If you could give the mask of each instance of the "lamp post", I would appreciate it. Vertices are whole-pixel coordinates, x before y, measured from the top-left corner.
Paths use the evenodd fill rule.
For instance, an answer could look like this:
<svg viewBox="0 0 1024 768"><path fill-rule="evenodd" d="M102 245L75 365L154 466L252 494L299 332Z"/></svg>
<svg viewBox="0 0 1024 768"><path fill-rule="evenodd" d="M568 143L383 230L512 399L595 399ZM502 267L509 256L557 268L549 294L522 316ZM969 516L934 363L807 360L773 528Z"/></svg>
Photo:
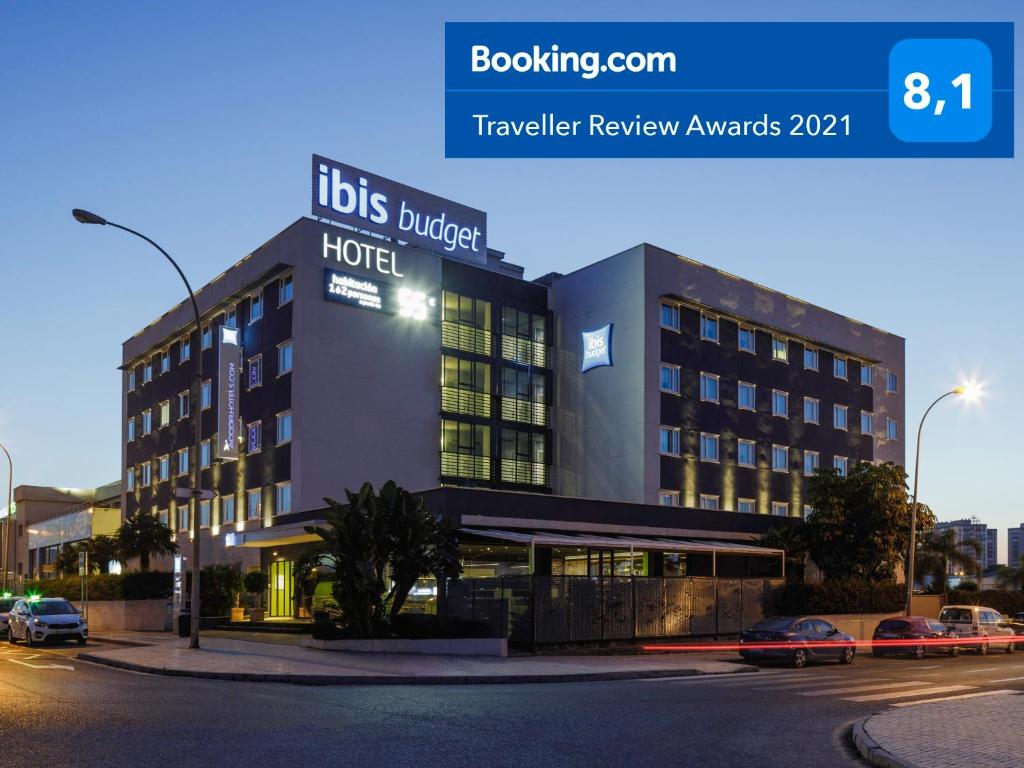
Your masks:
<svg viewBox="0 0 1024 768"><path fill-rule="evenodd" d="M199 649L199 621L200 605L199 574L200 552L200 530L199 521L201 498L202 402L202 333L201 318L194 293L184 273L172 257L153 240L134 230L107 220L93 213L80 209L74 209L71 214L79 223L106 225L125 231L142 239L154 247L169 261L183 281L188 293L194 313L196 344L190 355L195 360L194 397L194 434L192 486L193 513L192 528L192 566L190 648Z"/></svg>
<svg viewBox="0 0 1024 768"><path fill-rule="evenodd" d="M0 442L0 448L6 456L9 467L8 494L7 513L4 520L4 524L2 534L0 538L3 547L2 564L3 573L2 580L2 588L0 592L6 592L8 588L9 552L11 539L10 533L11 518L15 512L12 508L13 502L13 463L10 454L5 446Z"/></svg>
<svg viewBox="0 0 1024 768"><path fill-rule="evenodd" d="M922 431L925 420L933 408L940 402L951 395L961 396L968 392L966 386L958 386L936 398L925 411L919 423L916 441L915 468L911 507L911 522L909 548L907 563L907 588L906 611L907 615L912 615L912 602L914 587L914 574L916 542L918 485L920 470L920 452Z"/></svg>

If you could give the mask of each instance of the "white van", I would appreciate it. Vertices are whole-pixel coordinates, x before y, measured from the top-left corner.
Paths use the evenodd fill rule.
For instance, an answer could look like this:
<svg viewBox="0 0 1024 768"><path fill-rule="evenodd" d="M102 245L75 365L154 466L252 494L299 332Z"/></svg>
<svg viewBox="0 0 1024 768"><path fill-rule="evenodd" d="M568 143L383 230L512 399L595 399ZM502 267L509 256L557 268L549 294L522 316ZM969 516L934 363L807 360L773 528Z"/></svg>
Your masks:
<svg viewBox="0 0 1024 768"><path fill-rule="evenodd" d="M1013 630L1000 624L1005 621L998 611L984 606L958 605L950 605L942 608L938 620L950 630L956 632L961 639L972 638L990 638L1015 637ZM991 645L996 649L1003 648L1008 654L1015 651L1014 641L996 640L992 642L969 643L964 648L982 655L988 654Z"/></svg>

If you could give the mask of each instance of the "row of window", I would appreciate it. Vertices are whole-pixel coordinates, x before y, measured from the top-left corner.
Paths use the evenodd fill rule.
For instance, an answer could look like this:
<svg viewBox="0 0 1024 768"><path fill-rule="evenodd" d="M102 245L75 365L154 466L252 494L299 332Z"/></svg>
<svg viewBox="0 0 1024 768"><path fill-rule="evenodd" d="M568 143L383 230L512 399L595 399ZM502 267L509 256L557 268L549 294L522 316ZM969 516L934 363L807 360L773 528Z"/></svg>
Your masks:
<svg viewBox="0 0 1024 768"><path fill-rule="evenodd" d="M721 497L715 494L700 494L699 501L699 508L709 510L722 510ZM659 490L659 505L664 506L680 506L681 492L672 490ZM736 503L736 512L756 514L756 500L748 498L737 498ZM790 516L790 502L772 501L770 511L771 515L786 517ZM814 510L808 505L803 505L803 517L809 516Z"/></svg>
<svg viewBox="0 0 1024 768"><path fill-rule="evenodd" d="M713 433L700 433L699 457L701 461L717 463L721 461L721 436ZM676 457L680 456L680 441L681 429L662 425L659 429L659 449L662 454ZM736 463L742 467L757 467L757 441L737 438ZM771 467L773 471L789 472L791 451L801 451L799 449L773 444L771 448ZM813 475L820 465L820 453L815 451L803 450L803 470L806 475ZM833 456L833 466L843 477L847 474L849 467L849 457Z"/></svg>
<svg viewBox="0 0 1024 768"><path fill-rule="evenodd" d="M738 323L737 349L756 355L756 332L771 334L771 356L774 361L789 363L789 338ZM700 319L700 339L720 344L720 330L721 318L701 312ZM677 332L680 332L680 305L662 301L660 308L660 327ZM803 343L803 361L805 370L820 371L820 354L817 348ZM849 376L849 358L835 353L833 359L833 376L847 381ZM860 362L860 384L872 387L872 365L866 362ZM898 393L898 373L888 370L885 377L887 393Z"/></svg>
<svg viewBox="0 0 1024 768"><path fill-rule="evenodd" d="M486 331L492 331L491 314L491 303L484 300L444 290L442 302L442 320L472 327ZM544 315L509 307L502 307L501 332L504 336L515 337L543 344L546 343L546 319Z"/></svg>
<svg viewBox="0 0 1024 768"><path fill-rule="evenodd" d="M158 353L153 357L145 361L141 367L142 385L152 381L155 371L161 374L168 373L171 369L172 364L171 347L178 347L178 364L188 361L191 356L191 336L187 335ZM289 274L275 281L279 307L293 301L293 275ZM249 297L249 324L251 324L263 318L265 286ZM224 312L224 326L230 328L238 328L237 307L232 307ZM212 347L212 329L211 324L202 325L201 348L204 350ZM134 391L138 384L136 367L127 372L127 391Z"/></svg>
<svg viewBox="0 0 1024 768"><path fill-rule="evenodd" d="M200 500L200 528L209 528L212 520L213 501L217 502L219 510L218 526L236 523L236 494L219 495L213 500ZM185 503L173 510L153 508L153 513L164 525L182 532L190 530L189 507ZM245 509L245 520L260 520L263 516L263 489L257 488L244 491ZM286 515L292 513L292 485L289 480L275 484L275 515ZM172 512L177 519L172 520Z"/></svg>

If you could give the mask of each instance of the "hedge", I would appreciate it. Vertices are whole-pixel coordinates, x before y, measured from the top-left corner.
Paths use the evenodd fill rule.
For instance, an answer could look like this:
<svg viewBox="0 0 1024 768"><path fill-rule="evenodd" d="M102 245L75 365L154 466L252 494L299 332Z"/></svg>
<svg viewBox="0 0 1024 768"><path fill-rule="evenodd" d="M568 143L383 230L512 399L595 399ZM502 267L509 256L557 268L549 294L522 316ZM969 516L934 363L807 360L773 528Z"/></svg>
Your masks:
<svg viewBox="0 0 1024 768"><path fill-rule="evenodd" d="M88 597L90 601L164 599L169 598L172 592L173 575L169 572L150 571L121 574L98 574L90 575L88 581ZM30 581L25 582L25 592L33 594L39 594L44 597L61 597L73 601L81 600L81 577L74 576L65 578Z"/></svg>
<svg viewBox="0 0 1024 768"><path fill-rule="evenodd" d="M888 582L881 583L856 580L834 580L818 584L786 583L779 600L779 612L784 615L814 614L904 613L906 601L906 589L904 585Z"/></svg>
<svg viewBox="0 0 1024 768"><path fill-rule="evenodd" d="M1024 592L1003 590L962 591L958 590L953 590L946 595L946 605L979 605L995 609L1005 616L1011 616L1016 613L1024 612Z"/></svg>

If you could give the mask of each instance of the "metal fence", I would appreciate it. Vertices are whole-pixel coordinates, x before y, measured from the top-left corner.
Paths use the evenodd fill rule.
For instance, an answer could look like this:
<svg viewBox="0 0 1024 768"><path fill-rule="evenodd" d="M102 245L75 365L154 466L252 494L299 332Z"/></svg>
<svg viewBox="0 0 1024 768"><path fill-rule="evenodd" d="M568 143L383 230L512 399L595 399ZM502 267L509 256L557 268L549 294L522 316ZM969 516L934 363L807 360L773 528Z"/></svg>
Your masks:
<svg viewBox="0 0 1024 768"><path fill-rule="evenodd" d="M784 580L755 578L656 577L514 576L465 579L448 584L448 615L488 625L492 636L508 638L513 644L529 646L616 641L630 641L735 634L771 613Z"/></svg>

